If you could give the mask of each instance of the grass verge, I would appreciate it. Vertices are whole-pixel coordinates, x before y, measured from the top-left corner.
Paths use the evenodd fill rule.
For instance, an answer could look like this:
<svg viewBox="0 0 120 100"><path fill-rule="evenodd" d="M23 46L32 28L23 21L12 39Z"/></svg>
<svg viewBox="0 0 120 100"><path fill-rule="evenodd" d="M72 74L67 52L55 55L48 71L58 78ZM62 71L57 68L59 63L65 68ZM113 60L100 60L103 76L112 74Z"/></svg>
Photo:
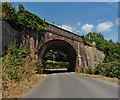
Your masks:
<svg viewBox="0 0 120 100"><path fill-rule="evenodd" d="M116 78L112 78L104 76L98 75L93 75L82 73L80 73L76 72L76 73L81 75L84 76L96 79L100 80L111 83L117 85L118 85L118 79Z"/></svg>
<svg viewBox="0 0 120 100"><path fill-rule="evenodd" d="M26 93L27 93L42 82L45 78L45 75L42 75L37 74L33 75L33 76L29 78L29 80L26 79L20 82L16 82L18 83L12 81L8 83L7 84L7 88L2 94L2 98L18 98L18 99L26 95Z"/></svg>

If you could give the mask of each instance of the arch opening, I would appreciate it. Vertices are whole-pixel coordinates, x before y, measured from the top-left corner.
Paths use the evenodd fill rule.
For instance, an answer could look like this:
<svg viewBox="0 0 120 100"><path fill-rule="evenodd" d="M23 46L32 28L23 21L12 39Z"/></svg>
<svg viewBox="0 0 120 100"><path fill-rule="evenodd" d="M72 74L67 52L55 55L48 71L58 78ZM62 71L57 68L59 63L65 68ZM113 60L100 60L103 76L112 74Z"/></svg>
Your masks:
<svg viewBox="0 0 120 100"><path fill-rule="evenodd" d="M63 40L51 40L43 44L39 51L39 58L42 62L43 63L45 59L45 54L49 51L51 50L56 51L60 51L64 53L67 57L65 58L67 58L66 61L69 62L69 67L68 65L67 71L71 71L69 72L75 71L76 62L77 56L76 51L72 45L67 42Z"/></svg>

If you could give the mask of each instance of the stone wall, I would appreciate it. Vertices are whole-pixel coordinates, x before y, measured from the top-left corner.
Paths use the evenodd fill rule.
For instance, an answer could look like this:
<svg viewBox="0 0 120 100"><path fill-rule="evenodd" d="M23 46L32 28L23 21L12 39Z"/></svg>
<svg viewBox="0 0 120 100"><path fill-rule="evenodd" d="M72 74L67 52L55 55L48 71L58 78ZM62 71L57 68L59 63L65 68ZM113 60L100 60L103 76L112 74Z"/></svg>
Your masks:
<svg viewBox="0 0 120 100"><path fill-rule="evenodd" d="M17 42L18 42L18 36L19 32L13 28L7 23L3 21L0 21L1 24L2 22L2 49L3 53L4 51L8 46Z"/></svg>
<svg viewBox="0 0 120 100"><path fill-rule="evenodd" d="M72 40L82 42L82 40L81 36L78 35L74 33L64 29L58 27L51 24L49 24L49 26L47 30L47 31L57 35L65 38L72 39Z"/></svg>
<svg viewBox="0 0 120 100"><path fill-rule="evenodd" d="M105 56L103 52L94 47L86 46L85 45L85 50L88 62L88 65L90 65L94 67L98 65L99 63L103 61Z"/></svg>
<svg viewBox="0 0 120 100"><path fill-rule="evenodd" d="M0 55L1 57L2 49L2 21L0 21Z"/></svg>
<svg viewBox="0 0 120 100"><path fill-rule="evenodd" d="M9 24L4 21L0 21L0 24L2 28L1 32L2 30L1 38L2 36L2 44L0 48L2 48L2 52L4 53L4 52L8 47L9 46L15 44L21 45L26 47L29 48L32 54L32 58L33 56L34 58L35 48L37 48L37 43L36 45L37 39L36 37L35 39L35 35L41 34L38 32L27 29L21 30L23 29L19 30L18 30L13 27Z"/></svg>
<svg viewBox="0 0 120 100"><path fill-rule="evenodd" d="M37 56L38 51L42 45L43 44L48 40L52 39L53 40L57 38L58 40L59 38L66 41L72 45L76 51L77 55L81 57L82 59L80 64L81 66L85 66L86 67L88 65L94 66L98 65L99 62L103 60L105 56L102 51L100 51L97 49L93 47L88 46L84 46L83 42L82 44L82 39L81 37L59 28L55 27L51 25L50 27L49 25L49 28L46 33L37 32L28 30L27 29L25 30L21 30L19 31L15 29L7 23L6 22L2 22L2 50L4 51L8 45L9 46L11 44L18 43L23 44L21 45L29 47L32 52L33 58L34 56L34 52ZM85 47L85 51L84 49ZM85 54L87 55L84 55Z"/></svg>
<svg viewBox="0 0 120 100"><path fill-rule="evenodd" d="M4 21L0 21L1 24L2 22L2 51L4 52L9 45L16 44L22 44L24 46L30 47L30 36L32 32L33 31L26 30L28 29L24 30L17 30L14 28L9 24ZM34 31L33 33L35 33Z"/></svg>

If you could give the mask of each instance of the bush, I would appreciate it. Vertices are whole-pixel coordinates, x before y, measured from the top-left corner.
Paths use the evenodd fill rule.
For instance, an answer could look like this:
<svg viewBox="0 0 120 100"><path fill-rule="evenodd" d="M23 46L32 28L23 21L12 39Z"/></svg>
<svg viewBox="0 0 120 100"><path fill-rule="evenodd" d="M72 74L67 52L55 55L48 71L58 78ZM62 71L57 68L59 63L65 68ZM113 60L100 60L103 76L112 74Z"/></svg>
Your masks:
<svg viewBox="0 0 120 100"><path fill-rule="evenodd" d="M106 63L102 63L97 66L94 71L94 74L98 74L103 75L109 77L113 77L120 78L120 63L117 59L117 61Z"/></svg>
<svg viewBox="0 0 120 100"><path fill-rule="evenodd" d="M93 67L89 65L86 69L85 67L84 73L89 74L93 74L94 72L94 68Z"/></svg>
<svg viewBox="0 0 120 100"><path fill-rule="evenodd" d="M7 78L14 81L19 81L24 78L30 76L31 73L32 75L32 72L34 69L33 70L34 66L34 61L33 63L32 59L30 55L30 53L28 49L24 47L20 47L20 48L15 45L11 46L8 48L7 54L3 56L2 60L3 64L2 62L3 68L2 66L3 76L3 80Z"/></svg>
<svg viewBox="0 0 120 100"><path fill-rule="evenodd" d="M50 69L55 68L57 69L62 68L68 68L69 66L69 62L57 61L53 61L47 60L46 64L46 68Z"/></svg>
<svg viewBox="0 0 120 100"><path fill-rule="evenodd" d="M36 73L41 74L43 73L44 67L41 66L40 60L36 60L35 64L36 68L36 70L35 68Z"/></svg>

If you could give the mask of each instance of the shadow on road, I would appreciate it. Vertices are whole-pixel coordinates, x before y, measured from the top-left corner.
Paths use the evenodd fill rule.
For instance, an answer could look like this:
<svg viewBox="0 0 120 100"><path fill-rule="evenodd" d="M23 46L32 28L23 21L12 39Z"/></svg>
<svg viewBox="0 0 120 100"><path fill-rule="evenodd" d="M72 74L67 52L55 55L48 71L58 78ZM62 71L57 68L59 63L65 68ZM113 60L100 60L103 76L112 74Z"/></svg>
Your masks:
<svg viewBox="0 0 120 100"><path fill-rule="evenodd" d="M66 69L46 69L46 71L45 69L43 73L45 74L49 74L62 73L67 73L68 71L68 73L70 72Z"/></svg>

